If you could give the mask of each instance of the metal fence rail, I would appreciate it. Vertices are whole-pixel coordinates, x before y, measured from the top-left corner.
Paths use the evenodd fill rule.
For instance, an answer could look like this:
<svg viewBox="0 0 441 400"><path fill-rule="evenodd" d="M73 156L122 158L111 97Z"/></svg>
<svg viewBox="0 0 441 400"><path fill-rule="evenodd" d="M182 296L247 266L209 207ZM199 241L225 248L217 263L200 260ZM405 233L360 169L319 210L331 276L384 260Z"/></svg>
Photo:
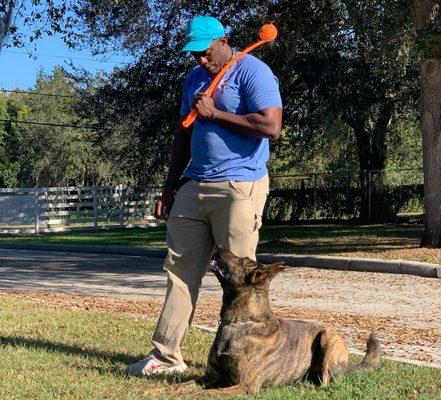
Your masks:
<svg viewBox="0 0 441 400"><path fill-rule="evenodd" d="M115 186L65 187L32 188L0 189L0 233L32 233L98 229L106 228L132 226L150 226L155 224L154 211L154 204L156 199L160 194L160 186L147 186L139 189L133 186L119 185Z"/></svg>

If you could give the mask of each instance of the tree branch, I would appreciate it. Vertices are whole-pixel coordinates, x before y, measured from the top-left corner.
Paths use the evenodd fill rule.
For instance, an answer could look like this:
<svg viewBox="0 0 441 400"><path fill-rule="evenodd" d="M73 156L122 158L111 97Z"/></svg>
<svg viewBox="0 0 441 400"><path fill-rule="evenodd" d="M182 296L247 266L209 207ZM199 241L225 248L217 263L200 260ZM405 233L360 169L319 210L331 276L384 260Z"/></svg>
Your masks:
<svg viewBox="0 0 441 400"><path fill-rule="evenodd" d="M434 0L414 0L413 7L413 18L416 29L422 29L430 23L434 21L438 15L440 5L438 1Z"/></svg>
<svg viewBox="0 0 441 400"><path fill-rule="evenodd" d="M0 7L0 13L5 15L0 18L0 52L8 36L12 18L13 12L15 5L14 0L1 0Z"/></svg>

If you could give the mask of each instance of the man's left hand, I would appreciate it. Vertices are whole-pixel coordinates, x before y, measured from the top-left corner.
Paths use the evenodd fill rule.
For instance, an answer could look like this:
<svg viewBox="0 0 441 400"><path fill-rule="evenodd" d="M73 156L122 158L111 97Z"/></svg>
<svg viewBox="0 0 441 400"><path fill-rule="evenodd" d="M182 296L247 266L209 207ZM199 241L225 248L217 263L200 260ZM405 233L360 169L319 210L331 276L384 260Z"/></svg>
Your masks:
<svg viewBox="0 0 441 400"><path fill-rule="evenodd" d="M214 102L214 100L210 96L205 93L201 92L198 92L194 98L194 102L193 106L201 117L208 119L213 119L216 108Z"/></svg>

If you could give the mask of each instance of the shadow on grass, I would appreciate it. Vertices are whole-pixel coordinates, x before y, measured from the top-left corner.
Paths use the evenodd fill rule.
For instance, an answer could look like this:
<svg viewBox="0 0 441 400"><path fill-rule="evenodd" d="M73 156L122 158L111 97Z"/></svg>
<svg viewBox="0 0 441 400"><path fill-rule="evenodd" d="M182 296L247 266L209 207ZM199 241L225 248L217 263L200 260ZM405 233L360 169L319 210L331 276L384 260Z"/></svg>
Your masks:
<svg viewBox="0 0 441 400"><path fill-rule="evenodd" d="M97 365L92 367L84 367L82 368L97 370L100 374L109 373L119 376L125 376L125 369L114 364L121 363L125 365L129 365L138 361L146 355L141 355L136 357L121 353L114 353L60 343L36 339L14 336L9 337L5 336L0 336L0 346L26 347L26 348L46 351L51 352L55 352L66 355L81 356L87 358L94 358L99 361L103 361L108 362L112 366L102 367ZM183 383L189 381L198 381L202 379L202 374L191 373L180 376L173 375L151 376L148 379L152 381L165 382L168 384L174 384ZM193 368L202 368L206 366L199 362L192 362L190 361L186 363ZM144 376L140 378L146 379Z"/></svg>
<svg viewBox="0 0 441 400"><path fill-rule="evenodd" d="M66 354L88 357L92 357L101 360L105 360L114 363L119 363L130 364L139 360L140 359L121 353L113 353L72 345L42 340L16 336L6 337L8 336L0 336L0 345L5 346L26 347L32 349L37 349Z"/></svg>
<svg viewBox="0 0 441 400"><path fill-rule="evenodd" d="M261 240L270 240L279 239L284 237L293 238L340 238L341 236L354 237L364 236L395 237L420 238L423 231L423 226L390 224L368 225L343 225L319 224L315 225L309 224L277 224L273 225L264 225L260 232Z"/></svg>

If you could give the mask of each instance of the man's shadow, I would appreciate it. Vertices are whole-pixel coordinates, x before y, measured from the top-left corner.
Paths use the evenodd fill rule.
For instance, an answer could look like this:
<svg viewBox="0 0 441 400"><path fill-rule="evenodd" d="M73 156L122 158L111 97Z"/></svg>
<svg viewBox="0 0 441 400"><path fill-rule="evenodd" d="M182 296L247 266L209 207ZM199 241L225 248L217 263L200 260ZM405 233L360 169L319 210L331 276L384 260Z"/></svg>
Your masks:
<svg viewBox="0 0 441 400"><path fill-rule="evenodd" d="M83 367L81 368L92 369L101 373L110 373L119 377L126 377L125 369L114 364L122 363L124 365L130 365L146 355L133 356L123 353L116 353L93 349L94 348L83 347L61 343L29 338L17 336L0 336L0 346L25 347L30 349L45 350L49 352L79 356L83 356L87 358L93 358L97 360L108 362L112 366L102 367L97 364L90 367ZM191 373L193 374L185 374L181 376L171 375L154 375L147 377L142 377L142 379L148 379L152 381L159 381L171 384L183 383L189 381L200 380L204 374ZM186 364L191 367L202 368L206 365L199 362L194 362L190 361Z"/></svg>

